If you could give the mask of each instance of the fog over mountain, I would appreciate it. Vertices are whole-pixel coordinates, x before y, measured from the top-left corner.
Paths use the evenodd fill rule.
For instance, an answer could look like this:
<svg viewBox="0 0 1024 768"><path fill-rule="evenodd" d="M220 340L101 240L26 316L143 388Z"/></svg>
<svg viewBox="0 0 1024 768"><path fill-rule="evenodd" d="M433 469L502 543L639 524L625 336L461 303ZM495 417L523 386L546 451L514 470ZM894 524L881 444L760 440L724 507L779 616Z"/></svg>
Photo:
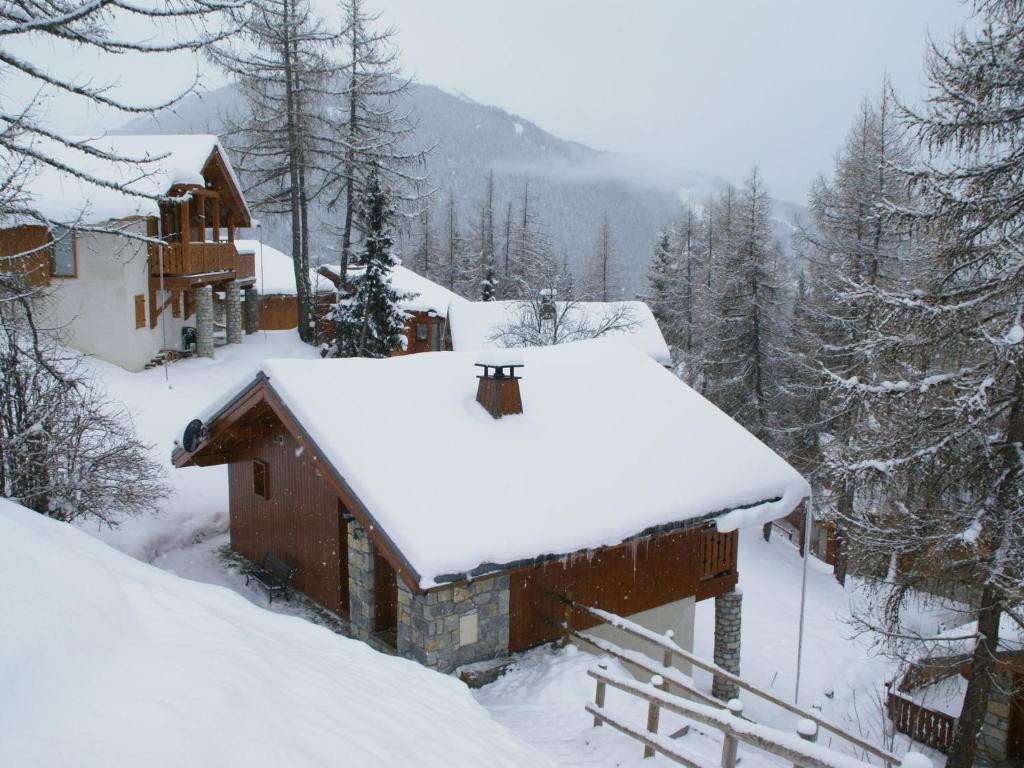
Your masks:
<svg viewBox="0 0 1024 768"><path fill-rule="evenodd" d="M432 189L432 216L439 225L450 193L455 192L459 228L468 235L477 221L489 171L495 175L495 226L500 239L510 201L515 217L527 182L532 206L555 250L580 274L593 251L602 219L609 218L623 296L629 297L644 289L646 269L658 231L672 221L688 198L699 205L727 183L715 175L688 172L629 156L603 152L554 136L526 119L426 84L411 85L404 98L418 121L418 135L422 145L435 147L426 159ZM223 132L226 116L241 109L241 95L231 85L185 99L172 110L135 120L116 131L142 133ZM314 205L315 229L310 253L315 261L336 260L339 247L330 226L340 215ZM263 216L263 236L268 243L287 251L291 244L287 216ZM779 238L786 241L802 207L778 201L775 208ZM418 223L411 223L404 235L403 251L410 254L418 237Z"/></svg>

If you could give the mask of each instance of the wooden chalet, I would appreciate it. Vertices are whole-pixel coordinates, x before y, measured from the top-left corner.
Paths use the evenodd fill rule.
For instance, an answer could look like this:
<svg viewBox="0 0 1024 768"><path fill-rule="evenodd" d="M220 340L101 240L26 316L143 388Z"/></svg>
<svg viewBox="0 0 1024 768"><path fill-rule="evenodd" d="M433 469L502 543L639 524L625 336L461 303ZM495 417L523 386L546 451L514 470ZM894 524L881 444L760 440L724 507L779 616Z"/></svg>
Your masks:
<svg viewBox="0 0 1024 768"><path fill-rule="evenodd" d="M195 424L173 454L175 467L228 465L231 547L255 563L269 553L296 567L294 586L323 607L350 621L353 636L390 644L397 652L441 671L526 649L559 637L564 598L629 617L659 632L672 627L681 643L692 644L694 603L713 598L731 602L734 622L715 630L722 648L738 649L737 525L783 516L807 495L807 484L779 457L645 355L614 341L593 341L550 348L475 354L412 355L384 360L268 361L253 381ZM598 623L590 614L570 615L575 629ZM721 661L738 668L738 653Z"/></svg>
<svg viewBox="0 0 1024 768"><path fill-rule="evenodd" d="M116 162L55 146L53 154L94 178L117 184L134 194L93 184L48 167L26 185L38 220L18 223L0 230L0 256L4 270L22 273L29 285L48 287L50 321L63 328L71 346L134 371L163 355L181 353L193 335L181 333L186 326L195 329L197 353L212 356L214 345L213 291L227 294L222 321L227 342L240 342L242 292L251 297L255 276L252 254L240 254L234 243L237 229L251 226L251 216L227 156L215 136L187 135L147 136L130 134L86 141L94 148L141 162ZM256 330L253 315L246 330Z"/></svg>

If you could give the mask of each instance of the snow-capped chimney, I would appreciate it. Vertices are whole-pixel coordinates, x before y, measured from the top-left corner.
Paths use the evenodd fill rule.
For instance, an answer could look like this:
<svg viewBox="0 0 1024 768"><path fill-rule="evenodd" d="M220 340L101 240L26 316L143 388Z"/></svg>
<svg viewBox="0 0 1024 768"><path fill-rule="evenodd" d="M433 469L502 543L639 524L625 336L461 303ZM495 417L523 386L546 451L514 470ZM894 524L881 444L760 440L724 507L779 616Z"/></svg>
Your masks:
<svg viewBox="0 0 1024 768"><path fill-rule="evenodd" d="M478 376L478 386L476 399L496 420L507 415L522 414L523 408L519 385L520 377L515 374L516 369L523 367L522 359L518 352L507 350L493 350L483 355L475 365L484 369L483 375Z"/></svg>

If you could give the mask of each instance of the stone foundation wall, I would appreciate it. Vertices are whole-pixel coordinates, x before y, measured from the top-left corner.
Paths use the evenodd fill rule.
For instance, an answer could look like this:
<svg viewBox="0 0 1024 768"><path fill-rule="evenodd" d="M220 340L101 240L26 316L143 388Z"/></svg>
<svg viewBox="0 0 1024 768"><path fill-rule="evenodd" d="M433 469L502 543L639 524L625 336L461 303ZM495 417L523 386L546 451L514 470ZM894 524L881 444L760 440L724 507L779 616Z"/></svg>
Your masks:
<svg viewBox="0 0 1024 768"><path fill-rule="evenodd" d="M214 358L214 349L213 328L214 322L213 291L212 286L207 285L193 289L196 318L196 356Z"/></svg>
<svg viewBox="0 0 1024 768"><path fill-rule="evenodd" d="M375 614L374 585L374 545L364 529L356 520L352 519L347 523L347 545L349 588L349 604L351 631L354 638L367 641L372 633Z"/></svg>
<svg viewBox="0 0 1024 768"><path fill-rule="evenodd" d="M241 310L241 289L237 282L232 281L227 284L225 292L225 314L226 336L227 343L232 344L241 343L242 337Z"/></svg>
<svg viewBox="0 0 1024 768"><path fill-rule="evenodd" d="M1013 690L1013 680L1011 674L1003 672L995 675L992 682L988 703L979 738L979 749L990 761L999 762L1006 760L1011 712L1010 708L1011 704L1008 692Z"/></svg>
<svg viewBox="0 0 1024 768"><path fill-rule="evenodd" d="M398 618L397 641L399 654L444 673L450 672L461 665L507 655L509 634L509 576L501 575L462 585L447 587L424 594L413 594L401 581L398 586Z"/></svg>
<svg viewBox="0 0 1024 768"><path fill-rule="evenodd" d="M742 594L738 589L715 598L714 663L736 676L740 674L740 653ZM718 699L727 701L740 695L737 685L715 676L713 680L712 694Z"/></svg>
<svg viewBox="0 0 1024 768"><path fill-rule="evenodd" d="M258 290L254 288L246 288L245 293L244 309L245 329L246 335L254 334L258 329L259 309L259 304L260 298Z"/></svg>

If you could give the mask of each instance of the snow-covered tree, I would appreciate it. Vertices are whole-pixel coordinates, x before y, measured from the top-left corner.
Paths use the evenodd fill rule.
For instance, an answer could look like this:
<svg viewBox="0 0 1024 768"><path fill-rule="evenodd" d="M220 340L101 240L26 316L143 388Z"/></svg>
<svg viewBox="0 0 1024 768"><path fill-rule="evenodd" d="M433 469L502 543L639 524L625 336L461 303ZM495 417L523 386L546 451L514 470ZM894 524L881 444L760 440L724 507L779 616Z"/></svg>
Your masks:
<svg viewBox="0 0 1024 768"><path fill-rule="evenodd" d="M876 285L861 280L854 295L871 309L873 320L860 349L871 354L871 368L864 376L835 374L836 386L861 402L873 421L843 458L843 468L858 485L858 502L849 523L851 539L862 549L892 558L889 578L879 585L879 612L863 620L894 645L904 644L909 633L902 625L908 600L942 577L956 579L972 590L969 613L970 676L947 763L948 768L967 768L974 763L978 737L992 685L1002 616L1023 627L1024 569L1024 349L1024 188L1024 70L1024 3L1019 0L976 0L976 30L958 34L947 49L932 47L926 65L931 86L920 111L902 110L928 159L907 174L917 198L912 206L893 205L923 239L907 285Z"/></svg>
<svg viewBox="0 0 1024 768"><path fill-rule="evenodd" d="M362 247L354 258L347 280L352 290L339 290L339 297L331 312L335 328L334 353L340 357L386 357L406 343L404 332L408 315L400 306L413 296L398 291L392 286L391 273L398 262L394 250L392 227L395 209L388 190L381 184L381 175L372 170L367 178L365 195L360 202L356 223L363 235Z"/></svg>
<svg viewBox="0 0 1024 768"><path fill-rule="evenodd" d="M417 204L425 181L422 166L427 150L416 146L416 125L412 115L399 102L412 81L401 75L393 29L380 26L380 13L368 10L363 0L341 0L344 23L334 42L340 50L343 62L335 71L335 89L342 94L341 108L333 114L336 141L331 142L332 162L326 174L333 191L329 207L341 209L341 275L345 279L352 249L359 238L353 231L357 203L368 189L370 174L378 174L381 183L390 189L396 204Z"/></svg>
<svg viewBox="0 0 1024 768"><path fill-rule="evenodd" d="M719 217L729 237L714 265L713 289L710 301L706 347L703 352L708 364L708 397L762 440L772 445L780 383L775 370L779 354L783 317L782 286L779 281L781 249L772 236L769 219L771 201L759 173L755 167L737 197L728 189L720 202L727 212Z"/></svg>
<svg viewBox="0 0 1024 768"><path fill-rule="evenodd" d="M905 207L909 202L905 181L896 169L908 166L914 157L896 117L887 89L877 103L865 101L836 159L832 179L819 178L811 188L808 205L812 221L798 231L793 244L806 263L808 280L796 305L789 347L792 355L790 392L794 400L789 426L794 438L794 452L789 456L814 483L820 512L839 525L835 573L843 580L848 560L842 521L853 513L856 485L844 474L831 472L836 465L823 459L841 452L864 430L870 428L870 413L861 402L833 386L833 376L864 378L873 366L872 349L863 342L875 324L875 306L861 300L859 285L893 288L903 281L916 238L905 218L894 215L893 204Z"/></svg>
<svg viewBox="0 0 1024 768"><path fill-rule="evenodd" d="M494 198L494 175L492 170L488 176L485 199L480 207L480 214L477 236L477 245L478 263L477 267L478 279L478 294L482 301L492 301L497 298L498 284L498 277L495 263Z"/></svg>
<svg viewBox="0 0 1024 768"><path fill-rule="evenodd" d="M498 329L493 340L506 347L547 346L596 338L610 334L628 332L637 326L639 320L628 305L619 303L605 307L589 305L578 296L573 277L556 259L549 257L540 264L535 281L524 288L529 292L521 299L516 301L510 313L510 319Z"/></svg>
<svg viewBox="0 0 1024 768"><path fill-rule="evenodd" d="M587 293L592 300L607 302L618 297L618 291L616 287L617 273L610 221L607 214L603 218L595 244L593 254L588 267L588 284Z"/></svg>

